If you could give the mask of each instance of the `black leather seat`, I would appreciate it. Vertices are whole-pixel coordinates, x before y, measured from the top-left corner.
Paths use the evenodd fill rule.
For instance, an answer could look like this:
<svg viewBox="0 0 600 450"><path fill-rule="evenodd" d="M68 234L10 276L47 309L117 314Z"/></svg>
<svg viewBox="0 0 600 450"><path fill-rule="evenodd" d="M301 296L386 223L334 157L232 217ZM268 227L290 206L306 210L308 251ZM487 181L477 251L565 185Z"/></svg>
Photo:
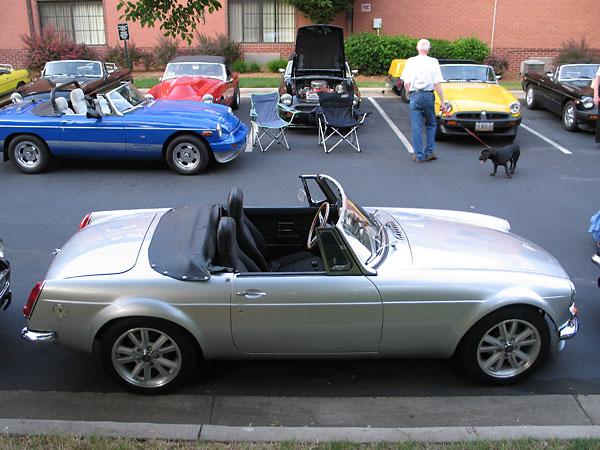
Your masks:
<svg viewBox="0 0 600 450"><path fill-rule="evenodd" d="M222 217L219 222L217 229L217 250L220 264L226 267L231 267L234 271L245 272L256 272L260 271L257 265L240 250L236 240L236 225L235 220L229 217Z"/></svg>
<svg viewBox="0 0 600 450"><path fill-rule="evenodd" d="M306 271L324 271L324 265L321 258L314 255L308 251L301 251L272 260L268 260L266 240L258 228L248 219L243 210L243 192L237 188L232 188L229 194L227 210L227 215L235 220L237 243L242 251L263 271L293 272Z"/></svg>

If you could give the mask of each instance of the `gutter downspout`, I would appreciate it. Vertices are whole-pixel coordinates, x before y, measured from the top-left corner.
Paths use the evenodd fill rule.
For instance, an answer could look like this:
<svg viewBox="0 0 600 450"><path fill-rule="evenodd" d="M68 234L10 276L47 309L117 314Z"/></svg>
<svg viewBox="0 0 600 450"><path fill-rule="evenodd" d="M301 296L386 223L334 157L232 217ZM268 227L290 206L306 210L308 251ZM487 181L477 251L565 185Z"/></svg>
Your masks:
<svg viewBox="0 0 600 450"><path fill-rule="evenodd" d="M494 8L493 19L492 28L491 39L490 48L493 52L494 44L494 37L495 33L496 17L498 0L495 0L494 3Z"/></svg>

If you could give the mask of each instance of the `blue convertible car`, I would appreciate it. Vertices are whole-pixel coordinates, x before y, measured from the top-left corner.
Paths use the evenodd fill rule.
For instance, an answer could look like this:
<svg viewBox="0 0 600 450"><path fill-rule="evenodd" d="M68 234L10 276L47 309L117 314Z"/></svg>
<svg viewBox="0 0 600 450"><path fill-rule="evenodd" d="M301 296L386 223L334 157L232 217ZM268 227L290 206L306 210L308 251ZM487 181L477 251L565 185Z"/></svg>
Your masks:
<svg viewBox="0 0 600 450"><path fill-rule="evenodd" d="M123 83L119 87L87 97L78 86L69 91L68 87L76 81L57 86L53 89L49 100L33 100L7 106L0 111L0 143L5 161L11 160L18 169L25 173L38 173L46 170L51 157L156 160L165 159L172 170L180 174L189 175L200 173L206 166L212 155L217 162L224 163L231 161L239 154L245 143L248 128L225 106L195 102L159 100L147 98L130 83Z"/></svg>

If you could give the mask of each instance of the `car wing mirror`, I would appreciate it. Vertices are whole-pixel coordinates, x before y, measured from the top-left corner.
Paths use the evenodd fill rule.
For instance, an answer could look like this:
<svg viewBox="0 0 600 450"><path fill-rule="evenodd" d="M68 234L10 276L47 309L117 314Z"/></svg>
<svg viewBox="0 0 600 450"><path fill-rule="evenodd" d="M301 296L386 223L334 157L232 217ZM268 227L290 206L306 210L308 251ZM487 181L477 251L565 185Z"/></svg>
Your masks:
<svg viewBox="0 0 600 450"><path fill-rule="evenodd" d="M497 81L501 80L502 79L502 75L496 75L495 77Z"/></svg>
<svg viewBox="0 0 600 450"><path fill-rule="evenodd" d="M227 79L227 83L232 83L234 82L234 78L232 77L231 77Z"/></svg>
<svg viewBox="0 0 600 450"><path fill-rule="evenodd" d="M150 99L154 100L154 96L151 94L146 93L145 96L146 99Z"/></svg>
<svg viewBox="0 0 600 450"><path fill-rule="evenodd" d="M357 75L359 71L357 70L359 69L354 69L350 71L352 72L351 73L353 77Z"/></svg>
<svg viewBox="0 0 600 450"><path fill-rule="evenodd" d="M101 119L102 117L102 116L98 111L94 110L88 110L86 114L86 117L89 119Z"/></svg>

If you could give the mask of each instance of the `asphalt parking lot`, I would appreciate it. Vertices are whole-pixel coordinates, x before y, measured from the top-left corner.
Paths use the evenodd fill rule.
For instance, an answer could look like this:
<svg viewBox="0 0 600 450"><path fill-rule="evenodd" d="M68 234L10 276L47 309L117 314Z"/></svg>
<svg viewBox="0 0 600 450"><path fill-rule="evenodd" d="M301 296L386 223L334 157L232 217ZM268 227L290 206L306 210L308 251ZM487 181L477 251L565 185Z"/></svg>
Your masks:
<svg viewBox="0 0 600 450"><path fill-rule="evenodd" d="M591 131L569 133L562 128L559 118L546 111L523 110L523 122L515 142L520 145L521 155L513 179L507 179L501 170L492 178L490 161L482 166L477 158L483 146L470 136L437 143L438 160L416 165L409 154L410 124L407 105L392 94L363 98L362 110L371 113L359 133L362 153L342 145L327 155L317 144L316 129L290 129L287 134L292 150L276 145L263 154L257 148L246 148L234 162L224 165L211 164L203 175L192 177L177 176L164 164L104 161L53 161L47 174L23 175L8 162L0 166L1 205L0 236L6 243L13 270L13 305L0 314L0 358L4 361L0 383L0 417L8 419L97 420L227 424L227 413L217 418L203 415L213 399L241 399L237 405L252 403L252 399L288 400L285 407L272 409L272 415L261 415L255 403L254 420L237 411L232 426L248 423L266 426L283 424L295 407L294 398L387 399L523 396L591 396L600 394L599 301L600 291L596 285L599 272L589 260L595 248L587 232L589 218L600 208L596 193L600 152ZM452 361L282 361L213 362L177 395L177 402L190 402L167 418L135 396L123 393L105 375L99 363L88 356L50 345L34 345L20 340L19 332L23 325L21 309L33 284L43 279L54 249L61 246L76 230L80 220L88 211L192 205L210 201L225 202L231 185L243 189L247 205L297 205L298 174L325 173L337 178L356 202L368 206L397 206L454 209L484 213L508 218L514 232L544 247L561 262L578 288L577 304L582 323L580 334L529 379L515 386L495 388L473 384ZM249 99L244 97L237 115L249 124ZM388 422L368 423L355 419L346 426L390 426ZM306 426L343 425L344 421L318 423L319 413ZM81 410L66 409L85 397ZM109 399L117 398L119 406L114 412ZM235 412L233 400L223 411ZM192 414L195 401L204 406ZM376 401L361 406L378 409ZM340 401L338 415L343 413L344 404ZM419 422L405 422L418 427Z"/></svg>

